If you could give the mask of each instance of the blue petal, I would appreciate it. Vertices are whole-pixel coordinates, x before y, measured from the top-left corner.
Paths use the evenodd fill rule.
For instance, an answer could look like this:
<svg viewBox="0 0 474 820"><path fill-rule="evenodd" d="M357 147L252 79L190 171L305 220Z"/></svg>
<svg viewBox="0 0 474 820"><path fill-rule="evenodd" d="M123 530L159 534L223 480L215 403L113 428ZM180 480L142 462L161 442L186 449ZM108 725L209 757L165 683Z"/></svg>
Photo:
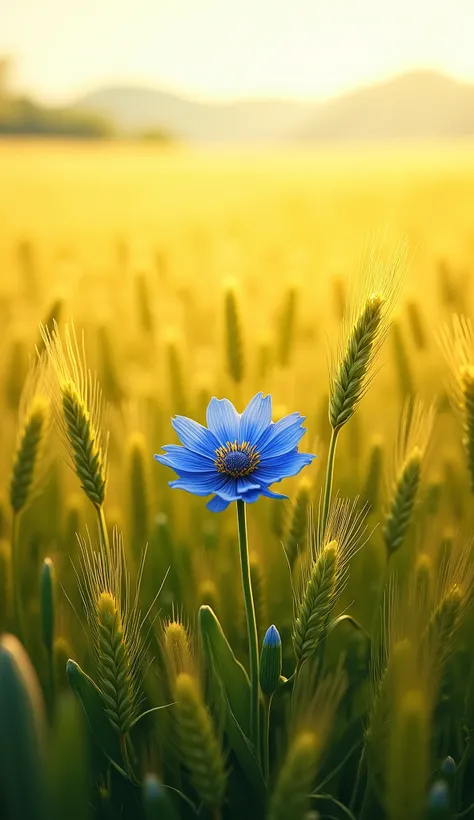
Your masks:
<svg viewBox="0 0 474 820"><path fill-rule="evenodd" d="M295 448L306 431L302 426L304 419L300 414L294 413L271 425L261 438L259 444L258 448L262 462L265 458L272 458L287 453Z"/></svg>
<svg viewBox="0 0 474 820"><path fill-rule="evenodd" d="M283 494L272 492L268 487L263 486L261 489L261 495L274 499L286 499L289 497Z"/></svg>
<svg viewBox="0 0 474 820"><path fill-rule="evenodd" d="M251 490L259 490L260 488L259 483L253 480L253 474L252 478L245 476L237 478L237 493L243 494Z"/></svg>
<svg viewBox="0 0 474 820"><path fill-rule="evenodd" d="M172 469L179 474L183 471L194 473L202 473L217 472L214 462L207 458L178 445L166 445L164 448L166 455L158 454L154 456L155 460Z"/></svg>
<svg viewBox="0 0 474 820"><path fill-rule="evenodd" d="M206 504L207 508L212 512L218 513L224 511L228 507L231 502L227 501L216 495Z"/></svg>
<svg viewBox="0 0 474 820"><path fill-rule="evenodd" d="M261 462L253 474L254 479L264 484L268 485L299 473L303 467L309 465L315 456L311 454L303 453L293 450L294 451Z"/></svg>
<svg viewBox="0 0 474 820"><path fill-rule="evenodd" d="M242 500L246 503L254 503L257 501L261 494L261 488L257 489L259 490L251 490L246 493L242 496Z"/></svg>
<svg viewBox="0 0 474 820"><path fill-rule="evenodd" d="M252 445L257 443L263 432L268 428L271 423L272 406L270 394L264 397L263 392L258 392L251 400L241 415L240 426L240 441L250 442Z"/></svg>
<svg viewBox="0 0 474 820"><path fill-rule="evenodd" d="M227 479L216 472L215 473L199 474L182 472L180 477L176 480L169 482L169 486L175 489L182 489L190 493L201 496L209 495L218 492L226 487Z"/></svg>
<svg viewBox="0 0 474 820"><path fill-rule="evenodd" d="M202 455L207 458L214 459L215 455L215 451L219 446L219 442L210 430L195 421L183 416L176 416L172 421L172 425L184 446L193 451Z"/></svg>
<svg viewBox="0 0 474 820"><path fill-rule="evenodd" d="M233 405L228 399L218 399L214 397L211 400L207 408L206 419L209 430L213 433L220 443L225 445L228 441L233 442L239 439L239 435L240 417Z"/></svg>

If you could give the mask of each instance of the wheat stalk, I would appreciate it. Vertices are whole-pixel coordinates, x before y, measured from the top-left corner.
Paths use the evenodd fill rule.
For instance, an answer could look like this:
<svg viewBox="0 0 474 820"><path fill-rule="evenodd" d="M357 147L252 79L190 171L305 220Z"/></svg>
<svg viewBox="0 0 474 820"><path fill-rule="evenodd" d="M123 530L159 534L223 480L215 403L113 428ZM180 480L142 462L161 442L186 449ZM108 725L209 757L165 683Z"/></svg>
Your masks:
<svg viewBox="0 0 474 820"><path fill-rule="evenodd" d="M299 481L293 506L288 533L285 542L285 549L290 566L293 566L299 552L304 551L306 537L308 514L308 509L310 502L312 485L310 481L304 477Z"/></svg>
<svg viewBox="0 0 474 820"><path fill-rule="evenodd" d="M64 345L59 334L58 325L54 323L52 332L46 327L41 328L42 336L47 354L52 366L54 381L51 390L57 416L72 462L73 468L79 479L84 492L97 509L101 509L104 502L107 482L106 449L103 444L101 429L103 413L102 395L97 381L87 366L83 337L79 345L74 326L66 327Z"/></svg>
<svg viewBox="0 0 474 820"><path fill-rule="evenodd" d="M107 715L112 725L124 739L138 714L141 697L142 666L148 645L143 635L146 618L141 615L139 597L146 555L145 551L138 571L136 585L132 595L122 536L114 529L110 562L101 550L96 551L90 542L80 538L80 561L76 576L87 622L90 630L98 685L101 690ZM156 596L149 610L156 600Z"/></svg>
<svg viewBox="0 0 474 820"><path fill-rule="evenodd" d="M391 471L383 532L388 558L400 548L404 542L411 519L421 483L423 463L429 443L435 419L434 407L425 408L421 401L408 399L405 404L399 429Z"/></svg>
<svg viewBox="0 0 474 820"><path fill-rule="evenodd" d="M325 635L329 617L347 582L349 561L362 545L361 540L364 530L365 511L357 511L357 501L353 503L337 499L330 514L325 530L315 527L311 515L308 526L309 546L308 553L304 561L297 591L295 595L292 639L298 667L313 654Z"/></svg>
<svg viewBox="0 0 474 820"><path fill-rule="evenodd" d="M182 354L178 338L171 330L166 345L166 351L170 389L172 404L174 413L185 414L187 409L187 400L183 367Z"/></svg>
<svg viewBox="0 0 474 820"><path fill-rule="evenodd" d="M25 413L25 417L18 438L10 483L10 502L13 510L17 515L25 508L31 499L38 474L38 467L41 457L48 428L50 412L50 404L47 398L41 395L34 395Z"/></svg>
<svg viewBox="0 0 474 820"><path fill-rule="evenodd" d="M427 335L425 330L423 317L419 302L413 299L407 302L406 309L412 336L415 344L418 350L425 350L427 347Z"/></svg>
<svg viewBox="0 0 474 820"><path fill-rule="evenodd" d="M318 770L321 755L324 750L336 711L346 688L345 678L339 665L334 674L328 676L317 685L314 671L305 666L295 682L289 717L289 734L286 752L269 802L268 815L269 820L303 820L306 816L310 796Z"/></svg>
<svg viewBox="0 0 474 820"><path fill-rule="evenodd" d="M450 373L449 392L453 406L460 418L464 431L463 443L465 448L471 483L471 489L474 493L474 333L471 321L463 316L454 315L451 325L445 324L438 336L438 340L448 365Z"/></svg>
<svg viewBox="0 0 474 820"><path fill-rule="evenodd" d="M426 788L429 772L429 743L430 739L429 712L424 690L413 689L406 692L394 714L391 726L387 794L388 817L392 820L404 820L408 817L419 820L425 817Z"/></svg>
<svg viewBox="0 0 474 820"><path fill-rule="evenodd" d="M336 431L350 419L371 382L377 357L389 329L391 314L401 287L406 253L405 246L401 244L388 264L384 265L375 249L370 250L363 275L358 278L356 287L352 289L348 307L346 311L337 355L332 363L330 371L330 384L329 417L332 428Z"/></svg>
<svg viewBox="0 0 474 820"><path fill-rule="evenodd" d="M166 621L163 626L162 644L164 656L170 679L172 683L181 672L194 673L195 667L195 662L191 636L189 629L177 615L171 620Z"/></svg>
<svg viewBox="0 0 474 820"><path fill-rule="evenodd" d="M278 353L278 360L280 367L287 367L290 362L293 347L294 343L298 297L298 291L296 286L292 286L287 290L279 319L277 347Z"/></svg>
<svg viewBox="0 0 474 820"><path fill-rule="evenodd" d="M136 432L131 434L126 447L126 455L129 508L131 541L134 552L140 553L149 535L150 525L149 486L148 480L146 446L144 436L140 433Z"/></svg>
<svg viewBox="0 0 474 820"><path fill-rule="evenodd" d="M191 781L200 799L205 806L213 809L220 808L224 799L227 780L223 755L210 715L204 703L196 679L186 672L180 672L175 681L173 691L176 704L176 718L181 759L189 772Z"/></svg>
<svg viewBox="0 0 474 820"><path fill-rule="evenodd" d="M241 320L238 301L236 286L233 281L227 281L225 288L225 325L227 357L227 365L230 376L237 385L242 381L244 374L244 361L242 331Z"/></svg>
<svg viewBox="0 0 474 820"><path fill-rule="evenodd" d="M372 444L369 457L367 472L364 489L361 495L362 499L370 506L371 511L375 511L378 506L380 492L383 461L383 441L380 437L376 437Z"/></svg>

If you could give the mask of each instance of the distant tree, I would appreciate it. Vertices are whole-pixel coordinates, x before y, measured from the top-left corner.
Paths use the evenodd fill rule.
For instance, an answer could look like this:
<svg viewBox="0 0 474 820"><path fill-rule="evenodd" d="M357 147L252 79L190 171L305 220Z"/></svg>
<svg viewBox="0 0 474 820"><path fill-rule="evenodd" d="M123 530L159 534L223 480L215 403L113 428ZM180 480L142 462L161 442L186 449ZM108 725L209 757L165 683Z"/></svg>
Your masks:
<svg viewBox="0 0 474 820"><path fill-rule="evenodd" d="M109 138L114 136L114 129L111 123L105 118L93 113L80 112L68 107L56 108L51 108L40 105L28 96L16 96L9 90L9 77L12 61L10 57L0 57L0 136L58 136L66 138L96 139L101 138Z"/></svg>
<svg viewBox="0 0 474 820"><path fill-rule="evenodd" d="M146 142L167 145L176 142L175 138L168 132L164 130L160 129L151 129L144 131L137 134L137 138L141 141Z"/></svg>
<svg viewBox="0 0 474 820"><path fill-rule="evenodd" d="M66 108L49 108L39 105L28 97L13 97L6 100L0 110L0 135L41 136L57 136L75 138L111 138L114 134L114 130L110 122L98 115L81 112Z"/></svg>

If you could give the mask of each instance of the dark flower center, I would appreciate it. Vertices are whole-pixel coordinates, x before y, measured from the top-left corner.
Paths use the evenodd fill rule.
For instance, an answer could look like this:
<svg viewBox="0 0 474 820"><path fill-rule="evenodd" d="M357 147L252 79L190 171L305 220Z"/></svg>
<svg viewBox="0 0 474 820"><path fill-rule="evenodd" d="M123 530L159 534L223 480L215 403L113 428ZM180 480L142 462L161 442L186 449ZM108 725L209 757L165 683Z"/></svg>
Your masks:
<svg viewBox="0 0 474 820"><path fill-rule="evenodd" d="M242 472L247 470L250 465L250 459L248 453L241 451L235 451L227 454L224 459L225 466L229 473L236 473L240 475Z"/></svg>
<svg viewBox="0 0 474 820"><path fill-rule="evenodd" d="M259 454L256 451L255 446L251 446L249 442L244 442L240 443L236 442L228 442L216 450L216 455L215 464L218 471L225 474L236 478L242 476L252 473L256 468L260 460Z"/></svg>

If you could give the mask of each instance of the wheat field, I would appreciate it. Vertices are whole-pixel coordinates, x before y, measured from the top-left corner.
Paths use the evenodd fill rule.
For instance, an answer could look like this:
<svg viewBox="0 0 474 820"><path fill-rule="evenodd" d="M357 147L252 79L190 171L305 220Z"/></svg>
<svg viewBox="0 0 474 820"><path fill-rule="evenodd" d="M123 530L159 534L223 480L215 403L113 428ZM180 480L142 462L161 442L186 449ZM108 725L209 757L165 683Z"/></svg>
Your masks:
<svg viewBox="0 0 474 820"><path fill-rule="evenodd" d="M10 142L0 146L0 633L0 816L9 820L221 818L411 820L474 816L474 690L473 599L474 359L472 268L474 261L474 147L467 145L243 152L167 150L131 145L93 146ZM243 518L236 519L234 503L222 513L209 512L202 497L168 487L175 474L152 458L165 445L179 442L170 420L180 414L204 424L211 397L231 399L239 413L258 391L272 396L273 422L297 411L306 418L302 449L317 456L301 473L271 487L289 498L247 504L249 583L255 616L257 660L255 667L242 549Z"/></svg>

